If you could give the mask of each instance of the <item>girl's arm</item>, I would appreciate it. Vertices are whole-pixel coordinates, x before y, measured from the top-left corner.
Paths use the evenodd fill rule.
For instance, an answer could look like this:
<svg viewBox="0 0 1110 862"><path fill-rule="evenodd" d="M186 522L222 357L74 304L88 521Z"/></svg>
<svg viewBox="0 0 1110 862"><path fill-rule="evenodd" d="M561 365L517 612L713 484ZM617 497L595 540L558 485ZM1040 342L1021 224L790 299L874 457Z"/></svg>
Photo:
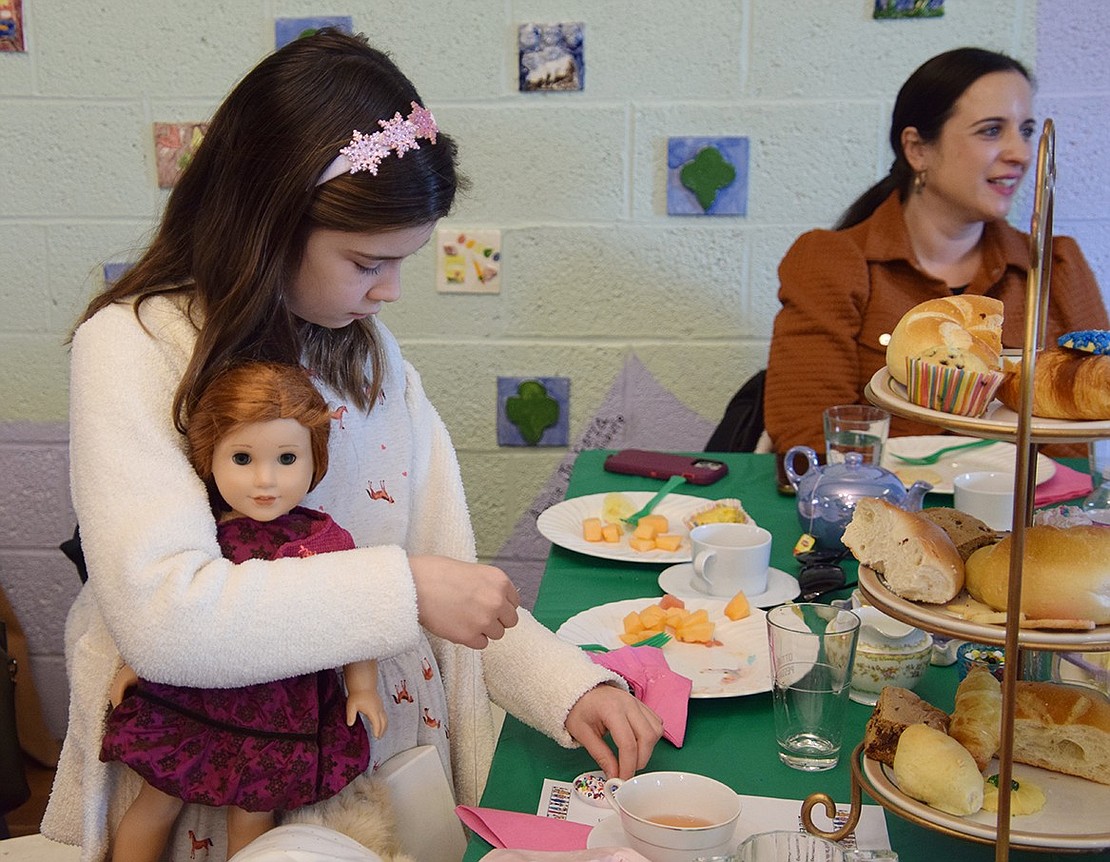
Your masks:
<svg viewBox="0 0 1110 862"><path fill-rule="evenodd" d="M230 687L275 679L395 652L415 645L419 633L414 589L405 552L397 546L358 549L319 556L232 564L222 557L205 489L184 455L183 439L173 426L170 414L172 397L193 346L194 330L169 300L155 299L144 305L144 319L153 336L141 330L129 305L106 308L80 328L73 339L71 386L71 486L90 574L88 586L121 654L145 679L182 685ZM385 600L391 604L389 615L376 612Z"/></svg>

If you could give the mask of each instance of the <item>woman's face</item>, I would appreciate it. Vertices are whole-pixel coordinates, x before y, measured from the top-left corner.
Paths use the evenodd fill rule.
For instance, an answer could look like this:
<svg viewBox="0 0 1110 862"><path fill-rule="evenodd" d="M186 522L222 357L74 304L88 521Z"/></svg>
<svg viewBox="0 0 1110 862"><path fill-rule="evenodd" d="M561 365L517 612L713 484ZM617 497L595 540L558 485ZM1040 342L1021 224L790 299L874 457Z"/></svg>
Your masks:
<svg viewBox="0 0 1110 862"><path fill-rule="evenodd" d="M1027 78L1015 71L990 73L975 81L958 99L952 113L934 142L919 145L916 155L922 164L911 162L915 169L927 171L922 195L943 207L954 216L966 222L978 222L1002 219L1007 216L1019 185L1031 162L1033 137L1036 131L1032 110L1032 90Z"/></svg>
<svg viewBox="0 0 1110 862"><path fill-rule="evenodd" d="M400 296L400 269L402 261L423 247L431 237L436 221L420 226L376 233L354 233L317 227L309 235L299 269L294 278L288 301L291 312L305 321L332 329L342 328L357 320L379 313L384 303L396 301Z"/></svg>

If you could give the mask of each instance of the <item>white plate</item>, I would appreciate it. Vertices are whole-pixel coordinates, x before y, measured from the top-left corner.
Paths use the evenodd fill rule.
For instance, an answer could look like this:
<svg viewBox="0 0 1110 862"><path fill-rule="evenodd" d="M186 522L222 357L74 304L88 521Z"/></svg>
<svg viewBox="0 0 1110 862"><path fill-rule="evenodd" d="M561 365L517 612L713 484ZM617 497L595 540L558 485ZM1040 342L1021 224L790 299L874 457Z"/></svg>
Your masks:
<svg viewBox="0 0 1110 862"><path fill-rule="evenodd" d="M935 464L918 466L905 464L892 456L896 454L911 457L922 457L943 448L977 441L981 438L940 435L927 435L889 438L884 450L882 466L898 475L907 487L917 480L923 480L933 485L932 493L953 494L953 478L964 472L981 471L1016 472L1017 447L1012 443L997 442L987 446L953 452L944 456ZM1036 460L1036 481L1038 485L1055 476L1056 462L1039 453Z"/></svg>
<svg viewBox="0 0 1110 862"><path fill-rule="evenodd" d="M623 829L619 815L615 813L601 821L593 828L587 837L586 849L594 849L612 847L631 847L630 839ZM709 850L685 851L656 847L651 856L652 862L688 862L700 856L708 856L732 851L744 836L744 830L739 819L732 838Z"/></svg>
<svg viewBox="0 0 1110 862"><path fill-rule="evenodd" d="M1092 850L1110 847L1107 814L1110 809L1110 786L1022 764L1012 766L1014 780L1029 779L1045 792L1046 805L1036 814L1013 817L1010 830L1010 845L1031 848L1055 848L1067 850ZM966 816L952 815L931 807L902 793L893 778L893 770L880 762L863 757L863 773L879 797L895 804L897 808L931 823L968 836L993 841L996 836L996 813L984 811ZM996 759L985 769L984 775L997 774L998 764Z"/></svg>
<svg viewBox="0 0 1110 862"><path fill-rule="evenodd" d="M956 431L971 432L978 436L1007 440L1015 440L1017 432L1017 414L996 400L989 404L983 416L976 418L933 410L916 405L908 400L905 386L892 379L884 366L875 373L864 390L872 402L896 414ZM1110 420L1088 421L1073 421L1032 417L1030 433L1033 442L1081 442L1110 436Z"/></svg>
<svg viewBox="0 0 1110 862"><path fill-rule="evenodd" d="M653 509L653 513L665 516L669 523L669 532L684 537L681 546L674 552L661 550L639 551L633 550L628 543L629 532L623 533L620 543L588 542L582 537L582 522L588 517L600 517L605 493L601 493L567 499L547 509L539 515L536 522L539 532L552 543L570 550L605 559L656 564L687 562L692 559L688 535L683 519L702 508L711 505L713 501L706 498L677 494L671 494L663 498ZM628 492L622 492L638 510L655 495L651 492Z"/></svg>
<svg viewBox="0 0 1110 862"><path fill-rule="evenodd" d="M720 698L750 695L771 690L770 662L764 611L754 607L750 616L734 622L723 615L726 600L704 598L686 603L690 610L705 608L715 625L714 638L722 643L718 646L670 641L662 648L671 670L692 680L691 698ZM609 603L585 610L567 620L557 631L558 637L575 644L599 643L611 650L625 645L618 639L623 630L623 618L633 611L640 611L658 602L659 598L639 598Z"/></svg>
<svg viewBox="0 0 1110 862"><path fill-rule="evenodd" d="M966 640L1000 645L1005 643L1005 626L968 621L943 605L914 602L898 596L888 589L877 573L867 566L860 564L858 571L858 581L861 592L866 599L897 619L928 631ZM1019 644L1025 648L1053 650L1070 647L1074 650L1081 650L1089 646L1101 645L1110 640L1110 625L1100 625L1091 630L1078 631L1020 628L1018 634Z"/></svg>
<svg viewBox="0 0 1110 862"><path fill-rule="evenodd" d="M797 579L787 573L772 567L768 572L768 588L760 594L747 597L752 607L768 608L791 600L800 594L800 587ZM714 599L694 585L693 564L685 563L672 566L660 573L658 580L659 585L665 592L682 599Z"/></svg>

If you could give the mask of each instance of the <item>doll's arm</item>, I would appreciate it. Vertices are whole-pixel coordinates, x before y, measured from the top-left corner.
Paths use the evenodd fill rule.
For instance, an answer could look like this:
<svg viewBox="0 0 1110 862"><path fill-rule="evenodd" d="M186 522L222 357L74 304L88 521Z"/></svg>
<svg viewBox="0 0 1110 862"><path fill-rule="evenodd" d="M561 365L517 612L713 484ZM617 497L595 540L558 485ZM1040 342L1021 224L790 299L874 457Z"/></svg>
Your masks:
<svg viewBox="0 0 1110 862"><path fill-rule="evenodd" d="M134 669L125 663L117 672L111 684L109 691L109 701L113 709L118 706L124 698L128 689L136 685L138 681L138 676Z"/></svg>
<svg viewBox="0 0 1110 862"><path fill-rule="evenodd" d="M369 721L375 738L380 738L387 728L387 719L383 703L378 692L377 683L378 674L376 659L348 664L344 668L344 674L347 690L347 724L352 727L361 712Z"/></svg>

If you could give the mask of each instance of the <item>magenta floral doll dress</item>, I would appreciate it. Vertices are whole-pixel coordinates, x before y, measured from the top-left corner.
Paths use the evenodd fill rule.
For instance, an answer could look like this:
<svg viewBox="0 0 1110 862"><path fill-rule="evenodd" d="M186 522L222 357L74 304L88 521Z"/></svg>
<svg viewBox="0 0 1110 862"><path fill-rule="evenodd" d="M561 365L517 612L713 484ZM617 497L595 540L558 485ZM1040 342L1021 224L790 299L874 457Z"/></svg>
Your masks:
<svg viewBox="0 0 1110 862"><path fill-rule="evenodd" d="M141 679L108 717L100 755L101 761L122 761L155 788L187 802L215 806L235 805L249 811L284 811L331 797L368 768L371 744L362 721L349 728L346 723L346 696L337 672L330 668L313 673L239 688L211 689L165 685ZM325 514L300 507L267 523L243 517L219 524L218 537L223 554L233 562L307 555L355 547L351 535Z"/></svg>

